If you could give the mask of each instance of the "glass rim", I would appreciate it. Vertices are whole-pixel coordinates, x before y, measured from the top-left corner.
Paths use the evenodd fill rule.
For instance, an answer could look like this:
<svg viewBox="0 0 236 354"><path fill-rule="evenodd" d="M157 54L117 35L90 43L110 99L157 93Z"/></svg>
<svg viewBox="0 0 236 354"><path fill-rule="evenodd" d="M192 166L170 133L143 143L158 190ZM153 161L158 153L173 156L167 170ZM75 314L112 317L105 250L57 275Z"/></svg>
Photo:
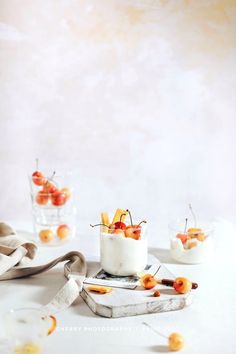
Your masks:
<svg viewBox="0 0 236 354"><path fill-rule="evenodd" d="M27 311L29 313L33 313L36 315L37 313L37 318L39 319L43 319L43 317L47 317L49 316L45 314L41 308L25 307L21 308L13 308L5 312L3 316L4 317L6 321L17 320L17 316L21 313L23 317L24 312L26 315Z"/></svg>
<svg viewBox="0 0 236 354"><path fill-rule="evenodd" d="M68 170L64 171L63 170L59 170L59 172L55 171L51 172L50 174L46 173L43 173L43 170L39 169L40 170L37 170L37 172L40 172L44 174L45 178L51 179L53 177L51 176L58 177L62 177L66 175L72 175L74 174L72 170ZM28 170L27 175L31 178L33 174L36 170L35 171L31 172L33 171L29 171ZM37 177L35 178L41 178L39 177L35 176Z"/></svg>
<svg viewBox="0 0 236 354"><path fill-rule="evenodd" d="M61 183L70 181L69 185L71 185L73 174L73 172L71 171L65 171L67 172L55 173L55 175L50 174L48 177L48 174L43 174L43 176L33 176L33 173L29 172L27 174L28 180L31 188L33 188L35 184L36 186L37 187L41 187L47 183L48 182L54 183L56 186ZM34 183L33 179L36 181L41 181L42 179L42 183L40 184Z"/></svg>
<svg viewBox="0 0 236 354"><path fill-rule="evenodd" d="M111 232L104 232L104 226L101 225L99 229L100 233L99 231L100 236L109 237L122 237L126 239L133 239L135 241L139 241L147 238L147 227L145 223L144 226L141 227L140 238L141 239L137 239L130 237L125 236L125 230L121 230L124 232L124 235L122 234Z"/></svg>
<svg viewBox="0 0 236 354"><path fill-rule="evenodd" d="M12 308L4 313L7 315L14 314L15 314L25 311L30 311L44 314L43 310L40 308L27 307L24 307L20 308Z"/></svg>

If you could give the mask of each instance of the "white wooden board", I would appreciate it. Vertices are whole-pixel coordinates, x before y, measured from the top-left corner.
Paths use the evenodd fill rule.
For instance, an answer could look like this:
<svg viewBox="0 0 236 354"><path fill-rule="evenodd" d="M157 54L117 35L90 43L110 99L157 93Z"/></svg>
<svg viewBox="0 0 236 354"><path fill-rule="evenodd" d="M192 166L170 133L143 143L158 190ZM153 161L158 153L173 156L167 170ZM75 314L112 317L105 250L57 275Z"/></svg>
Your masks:
<svg viewBox="0 0 236 354"><path fill-rule="evenodd" d="M168 311L179 310L191 304L192 302L192 292L185 295L177 294L173 288L164 286L158 284L155 289L145 290L142 287L138 286L133 290L114 287L112 292L103 295L87 291L88 284L85 284L81 296L94 313L101 316L113 318L138 315L152 313L156 313ZM159 263L158 271L156 275L157 278L163 278L174 279L175 277L167 268ZM88 276L90 276L100 269L99 263L91 263L88 264L89 268L89 272ZM159 297L153 297L152 293L158 289L162 295Z"/></svg>

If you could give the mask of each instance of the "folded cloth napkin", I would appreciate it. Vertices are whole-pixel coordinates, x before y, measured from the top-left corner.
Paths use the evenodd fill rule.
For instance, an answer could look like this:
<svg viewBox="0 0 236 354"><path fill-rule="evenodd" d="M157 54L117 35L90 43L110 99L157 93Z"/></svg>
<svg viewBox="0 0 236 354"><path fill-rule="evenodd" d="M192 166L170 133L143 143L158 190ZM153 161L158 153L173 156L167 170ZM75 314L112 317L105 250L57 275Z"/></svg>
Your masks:
<svg viewBox="0 0 236 354"><path fill-rule="evenodd" d="M27 259L29 260L35 258L37 247L34 242L32 242L16 234L16 232L8 225L4 223L0 223L0 280L6 280L30 276L42 273L50 269L60 262L68 261L64 266L64 273L68 280L66 284L59 291L56 296L52 299L48 305L44 306L45 313L46 312L54 313L71 305L78 296L82 288L87 271L87 265L84 257L80 252L74 251L70 252L43 265L30 267L22 267L22 263Z"/></svg>
<svg viewBox="0 0 236 354"><path fill-rule="evenodd" d="M27 240L16 234L14 230L11 227L4 223L0 223L0 278L7 271L16 265L21 263L26 258L33 259L35 255L37 247L33 242ZM8 275L9 279L14 278L9 273Z"/></svg>

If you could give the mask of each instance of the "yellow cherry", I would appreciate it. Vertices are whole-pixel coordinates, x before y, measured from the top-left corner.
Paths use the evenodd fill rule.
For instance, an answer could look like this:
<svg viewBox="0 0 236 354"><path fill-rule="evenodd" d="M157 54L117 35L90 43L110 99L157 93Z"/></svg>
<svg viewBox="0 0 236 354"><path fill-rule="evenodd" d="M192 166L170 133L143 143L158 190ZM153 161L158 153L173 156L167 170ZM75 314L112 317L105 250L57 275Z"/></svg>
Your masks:
<svg viewBox="0 0 236 354"><path fill-rule="evenodd" d="M168 338L168 346L171 351L178 351L182 349L184 345L184 339L181 334L174 332Z"/></svg>
<svg viewBox="0 0 236 354"><path fill-rule="evenodd" d="M44 229L46 230L41 230L39 234L39 236L40 240L44 243L48 243L52 241L53 239L53 234L52 230L48 229Z"/></svg>
<svg viewBox="0 0 236 354"><path fill-rule="evenodd" d="M66 197L66 201L70 199L71 197L71 192L69 188L65 187L60 190L62 191L60 192L65 193Z"/></svg>
<svg viewBox="0 0 236 354"><path fill-rule="evenodd" d="M148 327L157 334L164 337L168 339L168 346L169 350L174 351L178 351L183 348L184 344L184 339L181 334L175 332L169 335L169 337L168 337L160 332L158 331L150 325L148 323L144 322L143 323L144 325Z"/></svg>
<svg viewBox="0 0 236 354"><path fill-rule="evenodd" d="M58 238L62 240L68 237L70 233L70 229L68 225L64 224L60 225L57 229L57 234Z"/></svg>
<svg viewBox="0 0 236 354"><path fill-rule="evenodd" d="M176 291L177 292L181 294L185 294L191 291L192 287L192 283L186 278L182 277L177 277L179 278L176 278L173 284L173 286Z"/></svg>
<svg viewBox="0 0 236 354"><path fill-rule="evenodd" d="M143 275L140 279L140 284L146 289L150 289L154 288L157 284L157 280L155 279L153 275L149 274L147 274Z"/></svg>

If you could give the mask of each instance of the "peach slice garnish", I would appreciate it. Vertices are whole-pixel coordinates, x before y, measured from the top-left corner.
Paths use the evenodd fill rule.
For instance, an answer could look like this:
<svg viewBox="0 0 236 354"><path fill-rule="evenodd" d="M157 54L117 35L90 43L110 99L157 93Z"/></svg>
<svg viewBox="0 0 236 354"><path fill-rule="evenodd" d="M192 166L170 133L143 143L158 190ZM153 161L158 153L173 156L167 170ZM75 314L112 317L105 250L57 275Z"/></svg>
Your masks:
<svg viewBox="0 0 236 354"><path fill-rule="evenodd" d="M48 331L47 335L51 335L55 330L57 325L57 321L56 317L55 317L52 315L48 316L52 319L52 324Z"/></svg>
<svg viewBox="0 0 236 354"><path fill-rule="evenodd" d="M93 285L95 286L88 286L86 289L91 292L94 292L99 294L103 294L110 293L112 290L112 288L110 287L97 286Z"/></svg>

